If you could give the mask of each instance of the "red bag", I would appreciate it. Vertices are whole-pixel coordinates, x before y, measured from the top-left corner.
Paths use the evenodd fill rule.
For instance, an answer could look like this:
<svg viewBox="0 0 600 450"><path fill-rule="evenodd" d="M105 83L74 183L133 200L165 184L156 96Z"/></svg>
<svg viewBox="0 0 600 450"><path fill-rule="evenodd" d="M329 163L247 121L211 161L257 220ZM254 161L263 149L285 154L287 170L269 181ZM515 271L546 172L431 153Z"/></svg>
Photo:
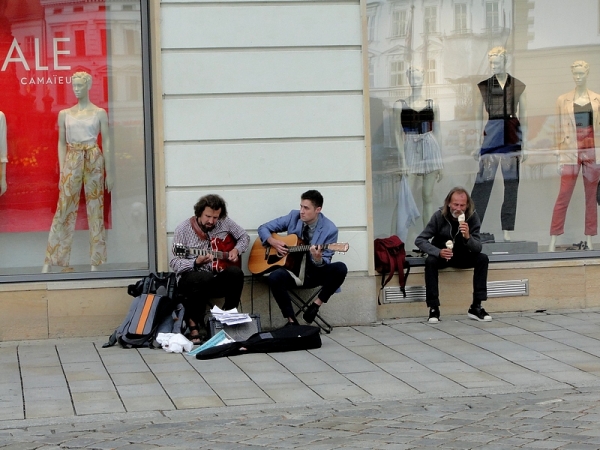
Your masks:
<svg viewBox="0 0 600 450"><path fill-rule="evenodd" d="M398 236L393 235L387 238L379 238L374 240L374 247L375 269L377 272L382 274L380 294L384 287L392 278L397 270L399 277L399 285L404 297L406 297L405 286L410 270L410 265L406 258L406 254L404 244ZM384 275L388 274L387 279ZM378 294L378 303L380 303Z"/></svg>

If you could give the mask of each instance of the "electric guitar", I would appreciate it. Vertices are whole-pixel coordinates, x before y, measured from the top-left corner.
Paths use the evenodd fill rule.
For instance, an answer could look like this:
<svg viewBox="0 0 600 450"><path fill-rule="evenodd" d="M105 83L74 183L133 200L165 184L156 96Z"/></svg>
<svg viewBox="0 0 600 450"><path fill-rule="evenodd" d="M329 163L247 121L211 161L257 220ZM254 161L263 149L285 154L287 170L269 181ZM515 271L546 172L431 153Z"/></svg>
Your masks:
<svg viewBox="0 0 600 450"><path fill-rule="evenodd" d="M307 245L303 244L299 237L294 234L283 236L273 233L273 237L286 243L288 251L287 255L280 255L270 246L264 247L259 237L255 240L250 253L248 263L248 269L253 274L263 274L282 266L292 270L295 263L293 253L305 253L310 251L311 245ZM321 245L321 248L343 253L348 251L349 247L349 243L333 243Z"/></svg>
<svg viewBox="0 0 600 450"><path fill-rule="evenodd" d="M213 272L221 272L227 267L233 265L241 268L241 254L238 258L237 261L233 262L229 260L229 251L235 247L236 242L229 234L225 239L213 238L210 241L211 249L202 249L193 247L189 247L178 243L174 243L172 248L173 256L181 258L187 258L190 256L211 256L212 258L211 264Z"/></svg>

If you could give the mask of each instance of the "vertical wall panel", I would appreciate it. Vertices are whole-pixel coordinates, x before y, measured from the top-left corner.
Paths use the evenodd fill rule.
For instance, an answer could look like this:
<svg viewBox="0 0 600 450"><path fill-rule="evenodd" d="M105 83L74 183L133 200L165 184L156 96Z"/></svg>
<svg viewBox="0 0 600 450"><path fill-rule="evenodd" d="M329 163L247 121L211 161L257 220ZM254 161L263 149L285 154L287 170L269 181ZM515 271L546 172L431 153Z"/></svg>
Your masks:
<svg viewBox="0 0 600 450"><path fill-rule="evenodd" d="M324 213L338 224L341 233L349 233L359 243L351 256L353 272L367 270L367 234L366 165L360 8L359 3L281 2L241 2L165 1L161 3L165 151L167 178L167 229L170 234L178 223L191 215L193 203L204 193L219 192L228 201L231 216L252 232L262 223L298 207L300 194L309 188L319 189L325 196Z"/></svg>

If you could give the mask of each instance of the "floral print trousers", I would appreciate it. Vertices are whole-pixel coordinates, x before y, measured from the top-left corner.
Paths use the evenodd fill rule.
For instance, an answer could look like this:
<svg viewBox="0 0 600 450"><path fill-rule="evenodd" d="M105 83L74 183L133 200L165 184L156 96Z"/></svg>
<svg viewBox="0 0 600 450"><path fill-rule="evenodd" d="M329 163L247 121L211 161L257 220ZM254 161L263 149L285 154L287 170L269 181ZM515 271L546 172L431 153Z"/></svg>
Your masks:
<svg viewBox="0 0 600 450"><path fill-rule="evenodd" d="M96 144L86 144L76 143L67 145L64 165L60 178L59 196L56 212L53 219L50 231L45 258L45 265L69 266L69 262L82 184L84 188L90 240L90 250L91 264L95 266L106 262L107 258L106 245L106 231L104 225L104 158L100 149Z"/></svg>

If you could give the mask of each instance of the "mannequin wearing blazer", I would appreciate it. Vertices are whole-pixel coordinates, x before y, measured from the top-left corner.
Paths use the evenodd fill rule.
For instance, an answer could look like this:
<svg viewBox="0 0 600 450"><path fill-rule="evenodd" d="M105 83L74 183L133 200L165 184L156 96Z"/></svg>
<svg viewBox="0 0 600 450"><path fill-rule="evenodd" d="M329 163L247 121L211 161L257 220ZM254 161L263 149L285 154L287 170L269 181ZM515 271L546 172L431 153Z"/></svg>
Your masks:
<svg viewBox="0 0 600 450"><path fill-rule="evenodd" d="M560 190L554 206L550 231L551 239L548 251L555 251L556 238L564 233L564 227L568 206L580 171L582 171L585 197L585 222L584 229L588 248L592 250L592 236L597 235L597 206L596 193L600 175L597 146L600 142L600 95L587 89L587 78L590 66L584 61L576 61L570 68L577 88L558 97L556 108L557 119L556 136L557 155L561 179Z"/></svg>

